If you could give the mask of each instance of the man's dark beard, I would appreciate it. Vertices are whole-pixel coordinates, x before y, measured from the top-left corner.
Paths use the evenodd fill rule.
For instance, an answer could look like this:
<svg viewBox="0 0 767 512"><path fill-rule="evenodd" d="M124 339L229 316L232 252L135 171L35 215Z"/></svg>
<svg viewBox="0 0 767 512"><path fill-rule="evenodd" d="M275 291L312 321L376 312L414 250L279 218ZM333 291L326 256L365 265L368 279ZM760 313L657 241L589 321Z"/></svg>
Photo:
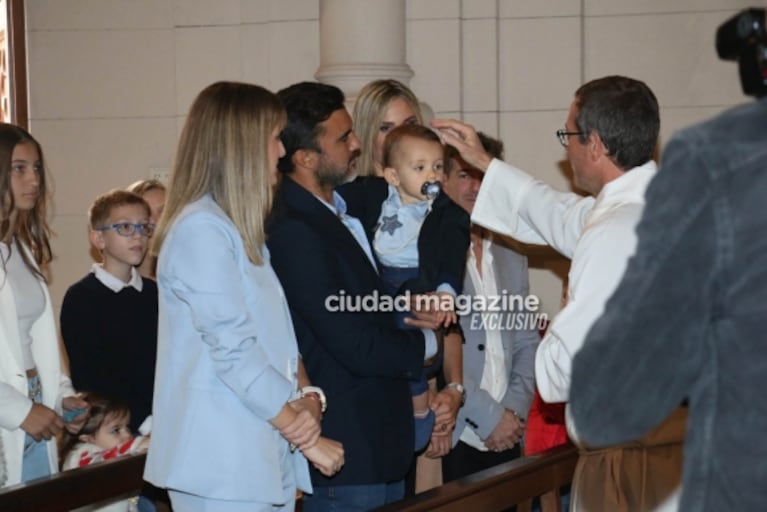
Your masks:
<svg viewBox="0 0 767 512"><path fill-rule="evenodd" d="M328 187L335 188L347 181L348 169L343 170L342 172L325 163L321 156L321 160L316 172L316 179L318 184L323 188Z"/></svg>

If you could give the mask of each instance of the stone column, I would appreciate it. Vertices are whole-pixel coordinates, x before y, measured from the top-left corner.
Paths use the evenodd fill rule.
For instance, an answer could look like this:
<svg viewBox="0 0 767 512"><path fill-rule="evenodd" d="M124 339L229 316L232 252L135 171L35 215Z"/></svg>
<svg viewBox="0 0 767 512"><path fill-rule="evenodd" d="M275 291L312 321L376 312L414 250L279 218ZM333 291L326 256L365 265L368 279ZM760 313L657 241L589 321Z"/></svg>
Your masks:
<svg viewBox="0 0 767 512"><path fill-rule="evenodd" d="M406 9L405 0L376 0L372 1L350 0L320 0L320 65L314 76L321 82L335 85L343 91L350 105L360 90L369 81L382 78L393 78L408 85L413 72L406 62Z"/></svg>

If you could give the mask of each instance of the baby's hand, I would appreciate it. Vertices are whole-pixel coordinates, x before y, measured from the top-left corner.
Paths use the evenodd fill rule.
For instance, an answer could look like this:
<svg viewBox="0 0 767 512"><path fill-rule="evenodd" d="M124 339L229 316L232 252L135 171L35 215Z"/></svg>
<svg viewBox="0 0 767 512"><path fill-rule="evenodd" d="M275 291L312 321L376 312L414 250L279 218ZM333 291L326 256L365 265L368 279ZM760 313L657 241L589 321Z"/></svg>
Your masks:
<svg viewBox="0 0 767 512"><path fill-rule="evenodd" d="M439 324L444 327L447 327L457 322L457 316L455 312L455 298L453 294L444 291L436 293L439 298L438 302L440 307L438 313Z"/></svg>
<svg viewBox="0 0 767 512"><path fill-rule="evenodd" d="M147 451L149 447L150 438L151 437L147 435L142 438L139 442L137 447L136 448L136 453L142 453Z"/></svg>
<svg viewBox="0 0 767 512"><path fill-rule="evenodd" d="M445 314L445 319L442 325L446 328L453 324L457 323L458 320L457 315L455 311L450 311Z"/></svg>
<svg viewBox="0 0 767 512"><path fill-rule="evenodd" d="M72 434L77 434L82 428L89 417L89 415L85 414L89 409L89 403L78 396L71 396L69 397L65 397L62 401L64 427Z"/></svg>

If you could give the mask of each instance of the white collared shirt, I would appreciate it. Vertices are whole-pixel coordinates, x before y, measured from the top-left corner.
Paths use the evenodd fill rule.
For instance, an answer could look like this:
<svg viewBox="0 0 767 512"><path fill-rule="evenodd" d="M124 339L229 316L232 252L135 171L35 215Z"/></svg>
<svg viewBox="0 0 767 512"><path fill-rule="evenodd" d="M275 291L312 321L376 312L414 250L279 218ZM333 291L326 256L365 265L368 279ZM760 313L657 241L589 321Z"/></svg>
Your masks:
<svg viewBox="0 0 767 512"><path fill-rule="evenodd" d="M342 197L335 191L333 191L334 204L330 204L320 197L315 195L316 198L337 216L352 235L366 254L374 270L378 272L377 267L370 244L368 240L361 222L355 217L350 216L346 213L347 209L346 203Z"/></svg>
<svg viewBox="0 0 767 512"><path fill-rule="evenodd" d="M135 267L131 267L131 278L127 283L118 278L104 269L103 264L95 263L92 266L91 271L99 281L112 291L118 293L126 287L132 287L141 292L143 288L143 280Z"/></svg>
<svg viewBox="0 0 767 512"><path fill-rule="evenodd" d="M480 388L486 390L495 401L500 403L505 395L508 388L508 378L501 334L498 329L484 329L485 341L484 362ZM477 296L496 297L498 293L493 266L493 258L490 249L492 242L490 236L481 239L482 247L481 272L477 269L477 262L474 250L474 240L470 245L467 261L467 272ZM460 440L481 451L487 451L487 448L482 440L473 429L467 426L461 434ZM484 312L483 315L492 315L493 313Z"/></svg>

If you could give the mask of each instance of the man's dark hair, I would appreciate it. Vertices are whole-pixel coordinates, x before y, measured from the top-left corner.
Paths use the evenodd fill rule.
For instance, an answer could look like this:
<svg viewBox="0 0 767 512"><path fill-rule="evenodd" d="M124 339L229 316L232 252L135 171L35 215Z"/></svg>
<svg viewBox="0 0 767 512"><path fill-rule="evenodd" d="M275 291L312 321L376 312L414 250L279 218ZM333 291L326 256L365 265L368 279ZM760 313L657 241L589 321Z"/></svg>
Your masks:
<svg viewBox="0 0 767 512"><path fill-rule="evenodd" d="M658 101L652 91L643 82L622 76L609 76L587 82L576 91L575 100L578 111L575 120L578 130L584 133L578 137L581 143L585 143L590 133L595 132L599 135L614 163L624 171L643 164L652 159L658 138L660 125Z"/></svg>
<svg viewBox="0 0 767 512"><path fill-rule="evenodd" d="M320 124L329 118L334 111L345 108L343 92L337 87L317 82L301 82L290 86L277 92L287 111L287 123L280 136L286 153L278 162L279 172L290 173L295 169L291 158L298 149L307 149L322 152L316 140L321 131Z"/></svg>
<svg viewBox="0 0 767 512"><path fill-rule="evenodd" d="M494 138L482 132L478 132L477 134L480 141L484 149L488 154L494 158L501 160L505 157L503 155L504 151L504 146L503 142L499 139Z"/></svg>

